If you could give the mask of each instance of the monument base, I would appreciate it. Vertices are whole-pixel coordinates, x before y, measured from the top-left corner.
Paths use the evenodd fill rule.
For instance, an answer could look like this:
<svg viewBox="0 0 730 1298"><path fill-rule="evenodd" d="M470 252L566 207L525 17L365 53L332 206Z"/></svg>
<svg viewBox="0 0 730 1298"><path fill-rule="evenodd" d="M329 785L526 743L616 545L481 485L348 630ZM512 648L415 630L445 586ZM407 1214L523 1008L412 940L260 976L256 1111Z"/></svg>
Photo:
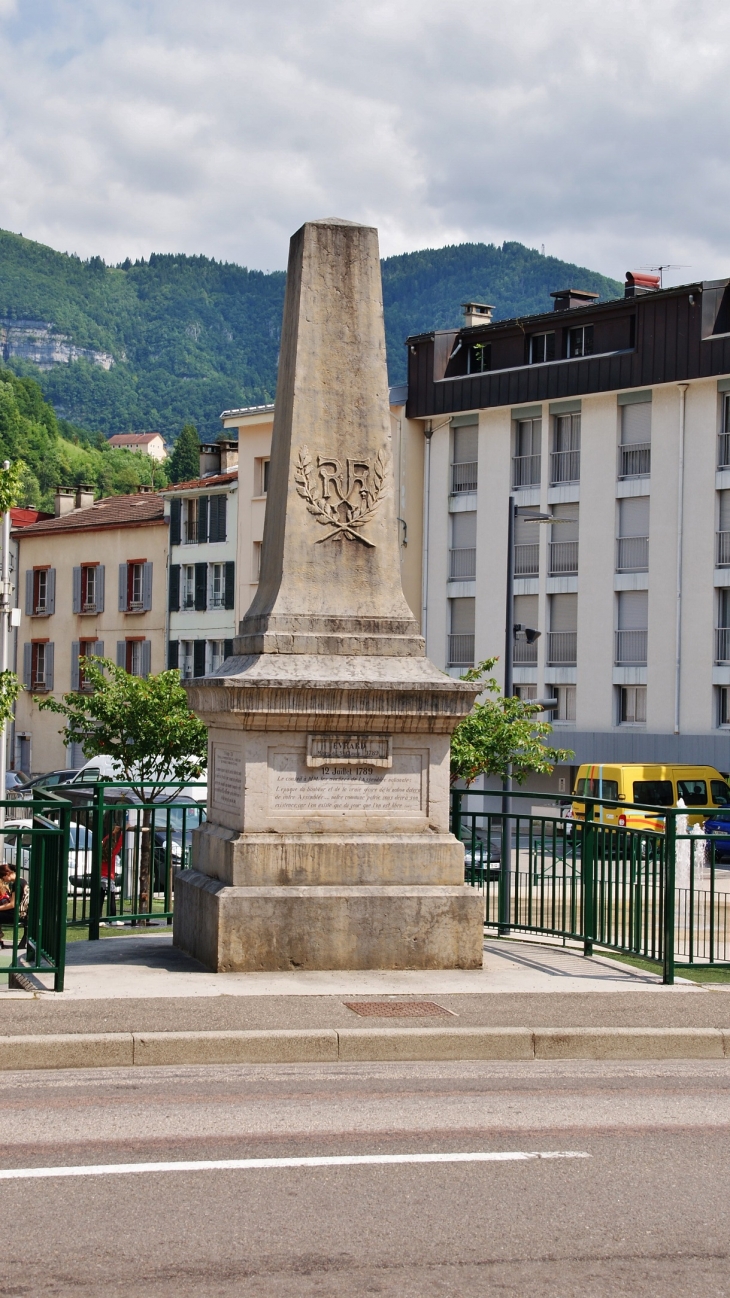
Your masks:
<svg viewBox="0 0 730 1298"><path fill-rule="evenodd" d="M175 882L173 943L216 972L251 972L309 970L421 969L482 968L483 896L466 886L388 886L236 887L194 870L181 872Z"/></svg>

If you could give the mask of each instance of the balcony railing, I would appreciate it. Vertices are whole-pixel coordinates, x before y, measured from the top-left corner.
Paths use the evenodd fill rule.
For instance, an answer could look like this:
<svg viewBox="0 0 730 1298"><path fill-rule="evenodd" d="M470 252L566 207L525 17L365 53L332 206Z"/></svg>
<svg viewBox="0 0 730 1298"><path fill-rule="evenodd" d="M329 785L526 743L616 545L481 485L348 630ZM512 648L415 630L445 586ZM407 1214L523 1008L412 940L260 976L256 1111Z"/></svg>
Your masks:
<svg viewBox="0 0 730 1298"><path fill-rule="evenodd" d="M622 629L615 632L615 661L617 665L624 665L645 666L647 662L647 629Z"/></svg>
<svg viewBox="0 0 730 1298"><path fill-rule="evenodd" d="M450 557L449 572L450 580L467 580L475 578L476 560L476 548L452 548L449 553Z"/></svg>
<svg viewBox="0 0 730 1298"><path fill-rule="evenodd" d="M550 479L551 485L557 485L563 483L574 483L580 480L580 449L556 451L551 453L550 466Z"/></svg>
<svg viewBox="0 0 730 1298"><path fill-rule="evenodd" d="M515 544L514 551L514 577L538 576L539 572L539 543Z"/></svg>
<svg viewBox="0 0 730 1298"><path fill-rule="evenodd" d="M620 479L646 477L650 475L651 455L651 443L624 445L619 447L619 468L618 475Z"/></svg>
<svg viewBox="0 0 730 1298"><path fill-rule="evenodd" d="M474 634L455 633L448 636L448 666L463 666L468 667L474 665L474 644L475 638Z"/></svg>
<svg viewBox="0 0 730 1298"><path fill-rule="evenodd" d="M648 553L649 537L620 537L617 542L617 550L616 569L617 573L642 572L648 571Z"/></svg>
<svg viewBox="0 0 730 1298"><path fill-rule="evenodd" d="M548 632L547 657L547 664L552 665L576 665L577 659L577 632L558 632Z"/></svg>
<svg viewBox="0 0 730 1298"><path fill-rule="evenodd" d="M578 574L578 541L562 541L560 542L550 542L549 547L549 575Z"/></svg>
<svg viewBox="0 0 730 1298"><path fill-rule="evenodd" d="M478 462L471 462L467 463L454 463L451 467L451 494L457 494L476 491L478 479Z"/></svg>
<svg viewBox="0 0 730 1298"><path fill-rule="evenodd" d="M730 467L730 432L719 434L718 441L718 468Z"/></svg>
<svg viewBox="0 0 730 1298"><path fill-rule="evenodd" d="M529 665L537 663L537 642L529 643L524 639L516 639L514 643L513 662L516 664Z"/></svg>
<svg viewBox="0 0 730 1298"><path fill-rule="evenodd" d="M730 531L719 531L717 534L717 541L716 564L719 567L726 567L730 566Z"/></svg>
<svg viewBox="0 0 730 1298"><path fill-rule="evenodd" d="M513 488L521 488L539 485L541 474L541 454L536 455L514 456L512 461L513 467L512 482Z"/></svg>
<svg viewBox="0 0 730 1298"><path fill-rule="evenodd" d="M715 660L716 664L725 664L730 663L730 628L716 628L715 633Z"/></svg>

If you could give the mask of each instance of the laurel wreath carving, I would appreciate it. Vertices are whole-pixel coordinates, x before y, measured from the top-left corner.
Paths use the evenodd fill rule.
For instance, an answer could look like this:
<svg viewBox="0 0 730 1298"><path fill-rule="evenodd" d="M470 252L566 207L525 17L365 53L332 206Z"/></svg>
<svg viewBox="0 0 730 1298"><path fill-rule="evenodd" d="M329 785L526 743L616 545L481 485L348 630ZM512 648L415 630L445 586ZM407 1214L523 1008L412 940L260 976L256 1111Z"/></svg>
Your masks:
<svg viewBox="0 0 730 1298"><path fill-rule="evenodd" d="M374 491L360 491L360 505L354 505L347 500L337 502L315 495L315 486L313 482L312 459L308 447L302 446L299 451L294 471L297 493L305 500L308 512L322 525L332 529L324 536L318 538L317 544L332 538L360 541L372 549L376 545L359 531L371 518L380 506L387 479L387 466L385 456L382 449L377 452L372 472ZM344 522L338 511L338 505L345 503L349 512Z"/></svg>

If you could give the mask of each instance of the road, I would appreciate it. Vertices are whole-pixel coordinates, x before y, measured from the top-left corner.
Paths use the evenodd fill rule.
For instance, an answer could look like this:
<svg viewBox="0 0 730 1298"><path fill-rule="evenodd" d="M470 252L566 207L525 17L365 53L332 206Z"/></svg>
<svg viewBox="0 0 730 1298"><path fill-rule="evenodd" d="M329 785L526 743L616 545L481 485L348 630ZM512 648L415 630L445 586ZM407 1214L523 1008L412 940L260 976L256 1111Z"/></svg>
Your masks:
<svg viewBox="0 0 730 1298"><path fill-rule="evenodd" d="M523 1298L685 1298L730 1297L730 1063L410 1064L200 1068L0 1074L0 1170L125 1164L452 1153L574 1153L589 1157L458 1162L436 1161L283 1166L0 1179L3 1245L0 1293L5 1298L81 1295L157 1298L350 1298L376 1294L392 1298Z"/></svg>

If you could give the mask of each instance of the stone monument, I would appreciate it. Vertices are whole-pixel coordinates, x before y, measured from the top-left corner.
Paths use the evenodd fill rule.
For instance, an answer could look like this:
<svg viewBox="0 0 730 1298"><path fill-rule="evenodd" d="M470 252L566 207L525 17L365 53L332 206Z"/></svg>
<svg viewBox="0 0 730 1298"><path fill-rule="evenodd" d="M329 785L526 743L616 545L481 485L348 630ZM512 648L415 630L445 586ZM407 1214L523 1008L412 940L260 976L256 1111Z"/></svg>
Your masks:
<svg viewBox="0 0 730 1298"><path fill-rule="evenodd" d="M449 831L449 746L451 732L472 707L479 686L451 679L431 665L401 587L377 231L351 222L329 219L306 223L291 239L260 578L256 597L242 620L232 655L214 675L186 682L191 706L209 727L209 820L194 834L193 869L179 874L175 886L174 942L213 970L476 968L482 965L483 897L464 885L463 847Z"/></svg>

